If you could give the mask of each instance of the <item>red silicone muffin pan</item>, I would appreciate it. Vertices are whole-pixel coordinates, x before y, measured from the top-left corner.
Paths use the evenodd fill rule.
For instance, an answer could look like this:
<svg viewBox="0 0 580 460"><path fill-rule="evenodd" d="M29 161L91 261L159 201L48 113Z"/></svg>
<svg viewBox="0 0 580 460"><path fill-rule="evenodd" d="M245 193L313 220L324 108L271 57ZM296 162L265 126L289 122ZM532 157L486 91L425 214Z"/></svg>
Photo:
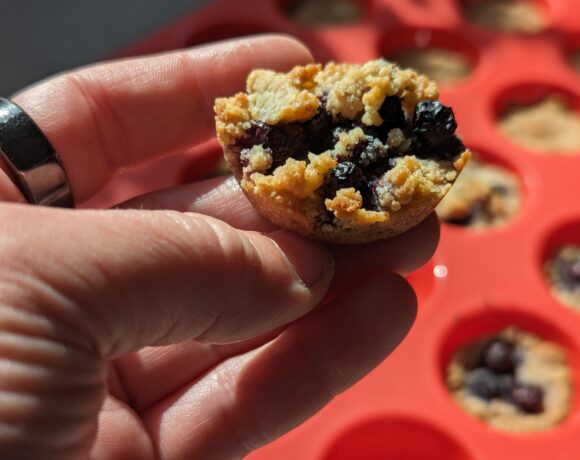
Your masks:
<svg viewBox="0 0 580 460"><path fill-rule="evenodd" d="M503 226L479 232L443 224L440 246L430 263L408 277L419 298L419 314L412 331L395 353L362 381L336 399L313 418L275 442L248 456L253 460L368 460L382 459L479 460L483 459L570 460L580 458L580 391L576 391L570 415L560 426L538 434L515 435L494 431L459 408L447 392L444 381L445 367L452 353L463 344L512 324L560 344L568 353L576 385L580 376L580 314L562 305L551 294L543 275L543 264L553 250L566 243L580 244L580 155L536 154L516 145L500 135L496 124L499 114L510 103L532 102L553 93L563 96L570 106L580 109L580 77L568 63L569 54L580 47L580 11L575 0L546 0L536 2L545 15L546 29L536 34L499 33L468 22L462 17L462 0L360 0L363 16L356 24L310 28L295 23L283 13L290 0L219 1L186 17L130 50L126 54L138 54L201 44L215 40L266 32L280 32L295 35L308 43L319 61L331 60L361 62L416 46L445 48L464 55L474 67L469 77L455 85L442 87L441 99L455 109L463 141L485 160L509 168L519 176L523 185L524 205L516 218ZM195 180L210 172L221 156L215 140L195 149L195 168L190 167L191 155L170 158L153 172L145 170L120 179L100 197L101 203L139 193L139 184L146 179L160 185Z"/></svg>

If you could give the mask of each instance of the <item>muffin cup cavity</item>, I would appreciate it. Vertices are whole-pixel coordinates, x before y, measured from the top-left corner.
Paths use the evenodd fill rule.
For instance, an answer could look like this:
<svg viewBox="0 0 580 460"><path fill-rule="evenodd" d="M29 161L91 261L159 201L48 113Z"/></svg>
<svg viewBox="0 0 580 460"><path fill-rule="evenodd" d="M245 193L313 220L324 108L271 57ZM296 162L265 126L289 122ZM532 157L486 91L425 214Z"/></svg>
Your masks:
<svg viewBox="0 0 580 460"><path fill-rule="evenodd" d="M511 326L515 326L522 330L529 332L541 338L555 343L568 350L568 357L571 363L576 366L578 351L574 341L558 326L543 317L529 312L526 306L507 305L495 306L484 305L469 315L459 317L445 335L440 351L441 360L440 362L443 369L448 364L452 354L461 347L477 340L478 338L493 334Z"/></svg>
<svg viewBox="0 0 580 460"><path fill-rule="evenodd" d="M511 87L500 93L495 102L498 132L511 143L533 153L540 154L580 154L580 96L573 92L549 83L527 83Z"/></svg>
<svg viewBox="0 0 580 460"><path fill-rule="evenodd" d="M500 229L508 225L521 214L525 200L526 190L516 166L505 157L487 149L470 146L472 150L472 158L458 179L454 187L436 208L438 214L444 225L463 230L482 232L494 229Z"/></svg>
<svg viewBox="0 0 580 460"><path fill-rule="evenodd" d="M353 426L338 436L320 460L344 460L407 459L427 459L444 458L448 460L474 460L475 458L458 437L447 432L435 424L428 421L407 417L379 418Z"/></svg>
<svg viewBox="0 0 580 460"><path fill-rule="evenodd" d="M464 19L469 22L480 27L496 32L530 35L542 32L549 26L550 20L550 6L548 0L460 0L459 5Z"/></svg>
<svg viewBox="0 0 580 460"><path fill-rule="evenodd" d="M379 53L387 59L397 62L403 67L411 67L433 79L442 86L450 86L462 83L468 79L475 70L479 59L479 52L476 46L472 44L463 36L441 29L419 28L406 28L390 32L383 37L380 44Z"/></svg>
<svg viewBox="0 0 580 460"><path fill-rule="evenodd" d="M461 320L447 333L441 348L441 359L442 385L456 406L494 430L511 434L525 434L530 436L538 432L556 429L565 424L572 418L578 404L574 389L574 383L577 379L578 352L573 340L562 330L545 318L529 314L524 308L506 307L493 309L489 307Z"/></svg>

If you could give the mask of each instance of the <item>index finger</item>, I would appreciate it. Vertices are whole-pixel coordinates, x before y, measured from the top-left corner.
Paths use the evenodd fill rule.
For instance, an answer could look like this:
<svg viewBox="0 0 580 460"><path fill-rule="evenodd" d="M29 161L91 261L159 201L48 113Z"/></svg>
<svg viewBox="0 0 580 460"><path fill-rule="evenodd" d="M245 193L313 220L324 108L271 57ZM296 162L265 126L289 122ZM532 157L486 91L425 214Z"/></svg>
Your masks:
<svg viewBox="0 0 580 460"><path fill-rule="evenodd" d="M115 172L164 156L181 151L209 138L213 133L213 102L216 97L231 94L243 88L246 76L252 68L265 67L281 70L312 60L309 51L299 42L284 36L260 36L255 38L232 41L150 57L131 59L91 66L58 76L18 94L14 99L37 123L53 144L63 163L76 201L83 201L100 189Z"/></svg>

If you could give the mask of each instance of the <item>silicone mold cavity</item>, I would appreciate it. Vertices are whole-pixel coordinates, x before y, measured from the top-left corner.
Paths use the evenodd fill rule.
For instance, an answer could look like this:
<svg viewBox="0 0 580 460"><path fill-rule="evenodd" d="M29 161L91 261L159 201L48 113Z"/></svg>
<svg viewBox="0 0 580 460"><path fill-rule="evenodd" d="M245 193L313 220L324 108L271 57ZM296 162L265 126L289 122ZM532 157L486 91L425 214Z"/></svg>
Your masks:
<svg viewBox="0 0 580 460"><path fill-rule="evenodd" d="M514 0L514 4L518 3L531 8L534 16L541 22L531 30L527 30L515 24L510 27L502 27L497 24L487 23L485 20L481 21L474 17L469 17L466 8L470 5L480 5L485 11L486 5L486 0L458 0L458 6L464 19L479 27L498 33L518 34L527 35L540 33L549 28L551 22L550 17L551 9L550 0ZM493 12L496 17L493 20L497 21L497 13L493 10L488 13L491 17Z"/></svg>
<svg viewBox="0 0 580 460"><path fill-rule="evenodd" d="M385 34L381 41L379 52L385 58L396 61L397 56L403 53L411 51L417 52L418 51L441 50L456 55L465 62L467 69L467 74L462 78L449 84L451 86L459 84L468 78L474 71L479 59L479 49L462 35L445 29L429 28L418 28L416 29L404 28L392 30Z"/></svg>
<svg viewBox="0 0 580 460"><path fill-rule="evenodd" d="M551 82L527 82L515 85L505 89L497 95L495 103L497 117L499 122L509 111L513 107L525 108L550 99L561 101L563 105L573 113L580 114L580 96L575 92ZM540 154L547 154L558 153L573 154L576 150L568 150L561 153L556 145L552 148L545 147L539 148L534 148L521 143L518 139L512 138L501 132L499 125L497 128L501 136L505 137L511 143L531 153ZM580 147L577 152L580 153Z"/></svg>
<svg viewBox="0 0 580 460"><path fill-rule="evenodd" d="M553 434L559 430L569 430L569 425L577 426L579 416L578 411L580 400L576 386L580 375L579 370L579 350L577 341L557 323L553 322L545 310L527 305L505 304L507 305L482 305L473 309L472 313L459 318L442 337L439 354L441 391L451 398L445 383L446 370L453 353L467 345L499 332L508 327L514 327L534 335L541 339L557 344L565 351L572 374L573 395L569 414L560 424L548 431ZM460 408L457 404L455 408L467 417L471 417ZM526 434L526 438L535 434ZM510 435L518 437L523 435Z"/></svg>
<svg viewBox="0 0 580 460"><path fill-rule="evenodd" d="M351 428L338 436L321 460L355 460L398 459L420 459L473 460L474 456L468 452L458 439L433 424L421 420L402 417L398 418L391 417L382 419L371 420Z"/></svg>
<svg viewBox="0 0 580 460"><path fill-rule="evenodd" d="M519 211L510 219L506 222L488 227L483 228L473 229L468 226L453 225L442 220L442 225L449 227L455 231L477 232L475 233L502 231L503 228L510 225L519 218L526 211L527 203L527 196L529 192L528 184L526 184L522 178L528 174L520 171L519 166L511 161L508 155L502 155L496 151L487 148L473 144L470 147L474 159L478 160L483 165L491 165L499 167L508 171L514 174L518 180L520 197L520 204Z"/></svg>

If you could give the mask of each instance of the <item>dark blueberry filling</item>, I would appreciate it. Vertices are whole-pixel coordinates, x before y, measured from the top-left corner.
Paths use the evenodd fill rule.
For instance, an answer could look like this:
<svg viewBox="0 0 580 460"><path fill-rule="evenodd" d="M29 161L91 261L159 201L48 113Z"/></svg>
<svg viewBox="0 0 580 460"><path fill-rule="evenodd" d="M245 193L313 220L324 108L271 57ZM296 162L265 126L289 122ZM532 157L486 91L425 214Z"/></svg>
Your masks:
<svg viewBox="0 0 580 460"><path fill-rule="evenodd" d="M456 130L457 126L452 108L443 105L438 101L423 101L416 105L414 116L413 133L430 146L436 146L452 137Z"/></svg>
<svg viewBox="0 0 580 460"><path fill-rule="evenodd" d="M515 372L521 361L516 345L504 339L498 338L490 341L485 345L476 358L477 365L467 373L464 385L466 389L476 396L487 401L494 399L501 399L514 405L524 412L532 414L543 412L544 393L543 389L537 386L524 384L516 380Z"/></svg>
<svg viewBox="0 0 580 460"><path fill-rule="evenodd" d="M478 368L468 374L465 385L474 395L486 400L490 400L501 395L499 380L497 375L491 371L485 368Z"/></svg>
<svg viewBox="0 0 580 460"><path fill-rule="evenodd" d="M302 160L306 159L308 152L308 146L306 142L306 130L298 123L280 125L272 126L263 145L266 148L270 149L272 153L272 170L284 164L288 158L293 158L297 160Z"/></svg>
<svg viewBox="0 0 580 460"><path fill-rule="evenodd" d="M379 114L383 120L381 127L388 133L388 130L396 128L404 129L406 124L406 119L404 111L403 111L400 99L396 96L388 96L379 109Z"/></svg>
<svg viewBox="0 0 580 460"><path fill-rule="evenodd" d="M327 150L332 149L336 142L335 140L334 131L336 127L336 122L330 114L326 111L324 101L322 101L316 114L313 118L303 125L306 133L306 142L308 151L317 154L321 153Z"/></svg>
<svg viewBox="0 0 580 460"><path fill-rule="evenodd" d="M450 161L466 149L463 144L454 134L456 125L452 109L434 101L424 101L418 104L412 117L407 118L401 104L401 99L396 96L388 96L378 110L383 122L380 126L366 126L358 120L348 120L332 116L326 109L326 100L322 98L319 109L313 118L305 122L282 124L272 126L259 122L255 123L248 131L246 136L237 142L236 147L240 152L240 163L242 167L247 166L249 150L253 145L262 145L272 157L272 164L267 173L284 164L288 158L300 160L306 159L309 152L317 154L333 148L339 138L340 133L359 127L365 132L364 138L354 147L347 158L337 158L339 163L329 176L324 189L324 196L332 198L340 188L353 187L360 191L363 196L363 205L366 209L381 210L376 194L376 182L385 172L394 167L396 158L406 154L414 154L419 157ZM386 145L389 132L397 127L412 141L405 151Z"/></svg>
<svg viewBox="0 0 580 460"><path fill-rule="evenodd" d="M543 406L544 393L542 388L534 385L528 385L516 384L512 390L511 394L511 398L516 405L522 410L527 413L534 414L542 413L544 407Z"/></svg>
<svg viewBox="0 0 580 460"><path fill-rule="evenodd" d="M353 187L357 189L366 186L366 180L363 172L354 162L345 161L340 163L332 170L327 182L328 187L333 190L331 194L333 196L339 189Z"/></svg>
<svg viewBox="0 0 580 460"><path fill-rule="evenodd" d="M495 339L490 342L486 347L482 355L484 366L494 372L502 374L509 374L514 373L517 363L515 346L512 344L503 340Z"/></svg>
<svg viewBox="0 0 580 460"><path fill-rule="evenodd" d="M365 136L354 148L351 155L351 160L361 167L365 169L365 173L372 173L376 166L380 166L384 168L383 173L388 169L388 162L389 156L393 156L394 152L390 151L389 147L380 142L378 139L368 135Z"/></svg>
<svg viewBox="0 0 580 460"><path fill-rule="evenodd" d="M363 207L366 209L380 209L379 201L376 195L376 188L372 181L369 182L367 177L361 168L351 161L345 161L338 164L331 172L324 188L324 197L330 199L334 198L338 190L345 188L349 188L353 187L361 193L363 200Z"/></svg>

